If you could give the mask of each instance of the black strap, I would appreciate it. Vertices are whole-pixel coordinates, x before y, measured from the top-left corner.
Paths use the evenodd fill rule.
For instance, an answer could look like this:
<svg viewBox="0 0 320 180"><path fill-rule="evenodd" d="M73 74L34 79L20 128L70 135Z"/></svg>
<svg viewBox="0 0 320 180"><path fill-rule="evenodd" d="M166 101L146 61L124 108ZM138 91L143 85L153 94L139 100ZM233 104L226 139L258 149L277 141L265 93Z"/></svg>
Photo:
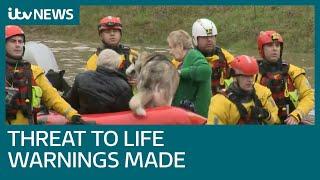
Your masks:
<svg viewBox="0 0 320 180"><path fill-rule="evenodd" d="M240 98L233 92L228 89L227 91L227 95L226 93L228 99L235 104L240 114L240 118L243 119L247 119L248 117L248 112L241 102L240 103Z"/></svg>

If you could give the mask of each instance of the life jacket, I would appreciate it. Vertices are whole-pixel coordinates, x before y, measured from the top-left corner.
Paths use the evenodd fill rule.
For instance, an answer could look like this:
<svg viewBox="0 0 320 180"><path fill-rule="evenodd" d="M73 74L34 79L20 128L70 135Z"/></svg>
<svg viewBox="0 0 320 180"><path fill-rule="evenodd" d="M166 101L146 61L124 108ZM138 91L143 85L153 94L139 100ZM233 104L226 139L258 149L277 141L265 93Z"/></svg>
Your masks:
<svg viewBox="0 0 320 180"><path fill-rule="evenodd" d="M247 110L241 102L243 98L243 94L242 96L241 93L237 92L231 88L229 88L225 91L218 92L222 94L232 102L235 104L240 115L240 119L239 119L237 124L241 125L242 124L262 124L264 123L260 120L256 119L253 118L252 111L250 115ZM251 98L255 106L257 106L262 108L262 104L256 93L254 88L253 91L250 95L250 100ZM241 91L240 89L239 91ZM247 94L246 96L248 96Z"/></svg>
<svg viewBox="0 0 320 180"><path fill-rule="evenodd" d="M126 69L131 65L130 58L130 51L131 51L130 47L121 44L117 47L109 46L110 45L103 44L102 46L97 48L96 55L98 56L102 50L107 49L111 49L117 52L118 54L123 55L124 55L124 58L120 64L119 71L125 74Z"/></svg>
<svg viewBox="0 0 320 180"><path fill-rule="evenodd" d="M33 107L33 97L39 95L37 90L40 89L42 95L41 89L36 85L32 72L30 63L26 61L22 60L15 60L8 58L6 60L6 119L8 120L12 119L16 119L16 115L18 111L21 111L25 117L29 120L29 124L36 124L36 114L39 109ZM7 96L11 96L8 100ZM39 104L40 107L40 101Z"/></svg>
<svg viewBox="0 0 320 180"><path fill-rule="evenodd" d="M215 94L221 89L225 88L225 85L223 79L227 79L230 78L229 67L225 56L220 47L216 46L214 50L210 53L208 54L204 54L207 59L212 57L212 56L216 55L220 58L219 59L212 62L210 62L212 70L211 81L212 93Z"/></svg>
<svg viewBox="0 0 320 180"><path fill-rule="evenodd" d="M292 93L293 94L294 94L296 89L295 89L293 81L288 73L290 65L291 64L289 64L282 62L278 62L276 70L272 71L270 65L266 64L264 61L260 61L259 64L259 71L261 75L261 77L260 84L265 86L269 88L271 90L273 99L278 107L279 111L278 110L278 115L281 121L283 122L287 117L295 108L295 103L293 102L293 98L290 98Z"/></svg>

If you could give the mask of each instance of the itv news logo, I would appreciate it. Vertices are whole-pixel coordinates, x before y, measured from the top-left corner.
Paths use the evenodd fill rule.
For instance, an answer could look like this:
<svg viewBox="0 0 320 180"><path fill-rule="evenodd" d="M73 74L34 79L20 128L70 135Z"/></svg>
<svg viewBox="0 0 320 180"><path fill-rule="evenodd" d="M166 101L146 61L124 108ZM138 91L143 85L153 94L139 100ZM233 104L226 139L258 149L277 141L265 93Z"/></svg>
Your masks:
<svg viewBox="0 0 320 180"><path fill-rule="evenodd" d="M50 8L46 8L27 10L22 10L18 8L14 8L10 7L8 9L8 18L11 20L21 21L25 20L26 21L30 20L41 21L45 20L47 21L51 20L62 21L70 21L74 20L74 9Z"/></svg>

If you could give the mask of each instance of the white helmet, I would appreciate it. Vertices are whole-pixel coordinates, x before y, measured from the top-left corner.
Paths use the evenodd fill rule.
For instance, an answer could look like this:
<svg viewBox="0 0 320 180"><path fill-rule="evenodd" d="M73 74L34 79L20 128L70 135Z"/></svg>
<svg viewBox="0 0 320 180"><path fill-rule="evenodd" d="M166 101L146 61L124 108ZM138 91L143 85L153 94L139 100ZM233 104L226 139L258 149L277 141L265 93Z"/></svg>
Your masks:
<svg viewBox="0 0 320 180"><path fill-rule="evenodd" d="M196 47L197 45L197 37L200 36L213 36L217 35L217 29L215 25L212 21L208 19L203 18L195 21L192 27L192 32L193 42Z"/></svg>

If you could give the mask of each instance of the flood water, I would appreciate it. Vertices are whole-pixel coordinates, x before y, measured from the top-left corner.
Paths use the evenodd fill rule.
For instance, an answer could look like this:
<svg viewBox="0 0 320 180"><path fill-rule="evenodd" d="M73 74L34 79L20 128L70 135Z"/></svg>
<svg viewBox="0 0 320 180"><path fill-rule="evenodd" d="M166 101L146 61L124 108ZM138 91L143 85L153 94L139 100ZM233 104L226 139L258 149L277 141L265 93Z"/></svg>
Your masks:
<svg viewBox="0 0 320 180"><path fill-rule="evenodd" d="M33 40L44 44L48 46L53 52L60 70L64 69L66 72L65 77L69 84L72 84L75 76L77 74L84 71L85 64L88 59L96 50L96 48L100 43L91 43L73 42L54 40L47 40L43 41L37 40ZM288 54L285 51L283 57L291 63L296 65L305 69L307 74L307 78L309 79L311 85L314 87L314 53L309 54L295 53ZM159 47L155 46L149 47L144 47L136 45L130 45L130 47L136 49L140 51L158 52L163 53L169 56L167 47ZM253 49L249 55L258 56L256 49ZM241 54L241 52L235 52L235 50L227 49L233 54Z"/></svg>

